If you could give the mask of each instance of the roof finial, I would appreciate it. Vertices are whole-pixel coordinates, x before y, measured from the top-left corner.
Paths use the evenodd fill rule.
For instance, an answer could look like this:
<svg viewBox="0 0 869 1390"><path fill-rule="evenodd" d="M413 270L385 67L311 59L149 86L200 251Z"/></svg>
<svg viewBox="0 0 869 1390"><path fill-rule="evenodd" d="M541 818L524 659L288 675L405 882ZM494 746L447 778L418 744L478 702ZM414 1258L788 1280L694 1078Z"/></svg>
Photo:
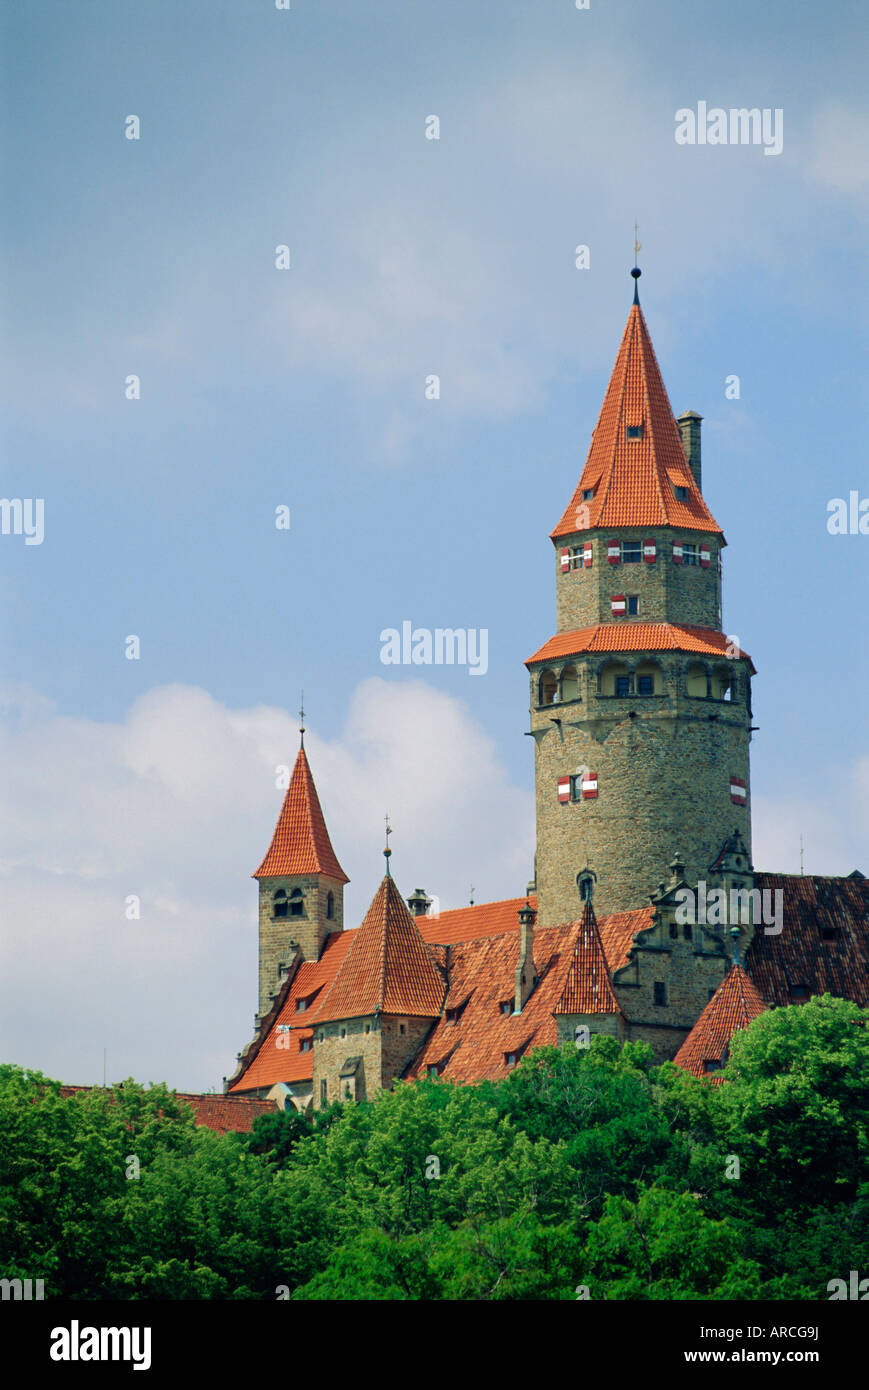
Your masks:
<svg viewBox="0 0 869 1390"><path fill-rule="evenodd" d="M388 812L385 816L386 838L386 846L383 852L386 862L386 876L391 877L389 860L392 852L389 846L389 837L392 832L392 828L389 821Z"/></svg>
<svg viewBox="0 0 869 1390"><path fill-rule="evenodd" d="M637 264L637 258L642 246L638 238L638 224L635 220L634 229L635 233L634 248L634 253L635 259L633 268L630 272L635 281L633 303L639 306L638 289L638 280L642 273Z"/></svg>
<svg viewBox="0 0 869 1390"><path fill-rule="evenodd" d="M740 931L739 926L735 925L730 928L730 933L733 945L733 962L734 966L739 966L739 941Z"/></svg>
<svg viewBox="0 0 869 1390"><path fill-rule="evenodd" d="M301 701L299 714L300 716L300 732L301 748L304 749L304 741L305 727L304 720L305 716L304 705L304 692L302 689L301 696Z"/></svg>

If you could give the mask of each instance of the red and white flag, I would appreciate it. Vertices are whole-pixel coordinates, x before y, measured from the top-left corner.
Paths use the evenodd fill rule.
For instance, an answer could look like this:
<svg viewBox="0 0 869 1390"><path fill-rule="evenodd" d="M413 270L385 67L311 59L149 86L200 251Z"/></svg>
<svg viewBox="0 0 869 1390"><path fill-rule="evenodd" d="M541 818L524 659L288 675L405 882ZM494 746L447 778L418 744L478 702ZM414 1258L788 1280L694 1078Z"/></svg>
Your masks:
<svg viewBox="0 0 869 1390"><path fill-rule="evenodd" d="M610 540L607 544L607 556L609 564L618 564L620 561L620 542L617 540Z"/></svg>
<svg viewBox="0 0 869 1390"><path fill-rule="evenodd" d="M656 558L656 542L652 539L644 540L643 547L643 552L644 562L653 563Z"/></svg>
<svg viewBox="0 0 869 1390"><path fill-rule="evenodd" d="M673 562L677 564L681 564L683 555L682 544L674 542L673 545Z"/></svg>
<svg viewBox="0 0 869 1390"><path fill-rule="evenodd" d="M593 546L591 542L586 542L584 549L584 567L588 568L592 567L593 553Z"/></svg>
<svg viewBox="0 0 869 1390"><path fill-rule="evenodd" d="M562 549L560 556L560 563L561 571L563 572L568 570L570 566L570 554L569 549Z"/></svg>
<svg viewBox="0 0 869 1390"><path fill-rule="evenodd" d="M590 772L582 779L581 790L583 799L593 799L598 797L598 780L597 773Z"/></svg>
<svg viewBox="0 0 869 1390"><path fill-rule="evenodd" d="M626 597L623 595L617 595L611 597L611 609L613 617L618 617L625 616L626 612Z"/></svg>
<svg viewBox="0 0 869 1390"><path fill-rule="evenodd" d="M558 778L557 785L558 800L562 803L570 801L570 776Z"/></svg>

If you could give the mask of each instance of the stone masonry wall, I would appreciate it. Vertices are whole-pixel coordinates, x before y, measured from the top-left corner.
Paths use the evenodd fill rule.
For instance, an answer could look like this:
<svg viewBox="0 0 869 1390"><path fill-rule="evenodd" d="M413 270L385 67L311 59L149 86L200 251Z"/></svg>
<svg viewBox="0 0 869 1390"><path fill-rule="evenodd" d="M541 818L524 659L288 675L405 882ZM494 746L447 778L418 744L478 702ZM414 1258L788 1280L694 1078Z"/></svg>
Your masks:
<svg viewBox="0 0 869 1390"><path fill-rule="evenodd" d="M628 654L626 664L654 661L659 667L660 696L599 696L598 677L606 657L599 655L568 658L580 669L582 698L558 705L531 706L531 728L535 738L538 920L542 928L577 919L580 909L576 877L586 868L595 875L594 904L597 914L646 906L662 881L674 854L683 858L689 883L704 877L728 835L739 828L750 856L750 827L748 667L744 660L725 663L739 678L737 701L687 696L687 674L695 659L680 653ZM560 803L556 782L583 767L598 775L598 798ZM731 801L730 779L733 774L746 783L747 806ZM531 673L532 700L537 689L538 668ZM714 660L707 664L710 673L722 664Z"/></svg>
<svg viewBox="0 0 869 1390"><path fill-rule="evenodd" d="M363 1062L358 1074L361 1079L356 1089L356 1099L372 1099L380 1088L391 1088L394 1080L402 1074L431 1030L435 1020L386 1015L364 1017L321 1024L316 1027L314 1042L313 1091L315 1108L322 1108L322 1082L326 1081L326 1104L344 1098L340 1072L347 1058L361 1056Z"/></svg>
<svg viewBox="0 0 869 1390"><path fill-rule="evenodd" d="M719 562L722 537L716 533L700 533L668 528L618 528L614 531L590 530L558 541L555 551L557 616L557 631L563 632L612 621L611 596L624 593L638 596L638 615L616 620L620 622L675 622L721 630L721 576ZM643 541L656 540L656 561L610 565L607 559L607 543L610 539ZM673 563L672 551L674 541L710 544L710 567ZM593 567L561 571L561 550L584 544L587 540L593 544Z"/></svg>
<svg viewBox="0 0 869 1390"><path fill-rule="evenodd" d="M326 937L330 932L343 930L343 885L336 880L317 875L266 878L259 881L259 1014L266 1014L271 1004L271 996L279 986L279 963L288 961L292 953L291 942L298 942L304 960L318 960ZM294 888L300 888L304 894L305 917L275 918L273 913L274 893L281 888L289 895ZM334 918L327 919L327 896L330 890L334 896Z"/></svg>

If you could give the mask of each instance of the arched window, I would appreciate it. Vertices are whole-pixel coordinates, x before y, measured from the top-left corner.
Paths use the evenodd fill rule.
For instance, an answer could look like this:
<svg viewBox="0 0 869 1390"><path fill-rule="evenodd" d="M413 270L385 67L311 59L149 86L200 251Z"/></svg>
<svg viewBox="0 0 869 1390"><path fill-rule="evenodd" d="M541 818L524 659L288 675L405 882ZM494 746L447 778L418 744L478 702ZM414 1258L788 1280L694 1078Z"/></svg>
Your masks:
<svg viewBox="0 0 869 1390"><path fill-rule="evenodd" d="M686 693L690 696L696 698L706 698L708 694L708 680L706 670L703 664L699 662L693 662L688 665L686 672Z"/></svg>
<svg viewBox="0 0 869 1390"><path fill-rule="evenodd" d="M329 891L327 895L326 906L326 916L328 920L334 920L334 892Z"/></svg>
<svg viewBox="0 0 869 1390"><path fill-rule="evenodd" d="M654 661L643 661L635 669L635 693L640 696L649 695L658 695L663 693L663 673L658 663Z"/></svg>
<svg viewBox="0 0 869 1390"><path fill-rule="evenodd" d="M562 670L560 681L561 701L572 701L580 698L580 685L579 672L575 666L569 665Z"/></svg>
<svg viewBox="0 0 869 1390"><path fill-rule="evenodd" d="M713 672L711 682L713 698L729 701L735 701L738 696L738 677L731 667L725 666L717 666Z"/></svg>
<svg viewBox="0 0 869 1390"><path fill-rule="evenodd" d="M605 696L626 696L633 693L633 682L629 668L624 662L616 661L610 661L603 667L600 677L600 693Z"/></svg>
<svg viewBox="0 0 869 1390"><path fill-rule="evenodd" d="M538 704L543 705L555 704L557 700L557 679L554 672L546 669L539 677L538 690Z"/></svg>
<svg viewBox="0 0 869 1390"><path fill-rule="evenodd" d="M277 889L273 896L273 918L282 918L287 917L288 913L287 893L282 889Z"/></svg>
<svg viewBox="0 0 869 1390"><path fill-rule="evenodd" d="M305 915L304 908L304 896L301 889L296 888L291 891L289 898L289 915L293 917L300 917Z"/></svg>

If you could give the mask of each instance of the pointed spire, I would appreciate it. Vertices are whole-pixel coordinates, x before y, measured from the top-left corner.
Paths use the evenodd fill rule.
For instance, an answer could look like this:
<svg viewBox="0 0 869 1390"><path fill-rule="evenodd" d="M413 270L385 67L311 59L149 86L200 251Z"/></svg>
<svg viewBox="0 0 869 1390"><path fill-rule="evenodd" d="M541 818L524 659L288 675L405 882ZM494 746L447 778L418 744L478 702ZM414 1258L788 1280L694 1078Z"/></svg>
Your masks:
<svg viewBox="0 0 869 1390"><path fill-rule="evenodd" d="M609 971L591 900L587 898L577 931L572 961L566 977L563 990L554 1010L554 1014L616 1014L621 1012L612 987Z"/></svg>
<svg viewBox="0 0 869 1390"><path fill-rule="evenodd" d="M635 295L581 477L570 502L551 535L553 540L596 527L651 526L671 525L684 529L720 534L720 528L706 506L689 467L638 298L639 267L630 271L635 281Z"/></svg>
<svg viewBox="0 0 869 1390"><path fill-rule="evenodd" d="M745 1028L767 1009L763 999L742 966L734 964L706 1006L674 1058L675 1063L697 1076L705 1075L707 1062L723 1065L734 1033Z"/></svg>
<svg viewBox="0 0 869 1390"><path fill-rule="evenodd" d="M444 983L433 958L402 898L394 880L385 874L361 925L355 934L348 953L317 1015L317 1021L357 1017L376 1012L434 1018L440 1015L445 993Z"/></svg>
<svg viewBox="0 0 869 1390"><path fill-rule="evenodd" d="M259 867L252 876L256 879L301 874L322 874L345 883L350 882L338 861L332 846L304 747L299 750L269 849Z"/></svg>

